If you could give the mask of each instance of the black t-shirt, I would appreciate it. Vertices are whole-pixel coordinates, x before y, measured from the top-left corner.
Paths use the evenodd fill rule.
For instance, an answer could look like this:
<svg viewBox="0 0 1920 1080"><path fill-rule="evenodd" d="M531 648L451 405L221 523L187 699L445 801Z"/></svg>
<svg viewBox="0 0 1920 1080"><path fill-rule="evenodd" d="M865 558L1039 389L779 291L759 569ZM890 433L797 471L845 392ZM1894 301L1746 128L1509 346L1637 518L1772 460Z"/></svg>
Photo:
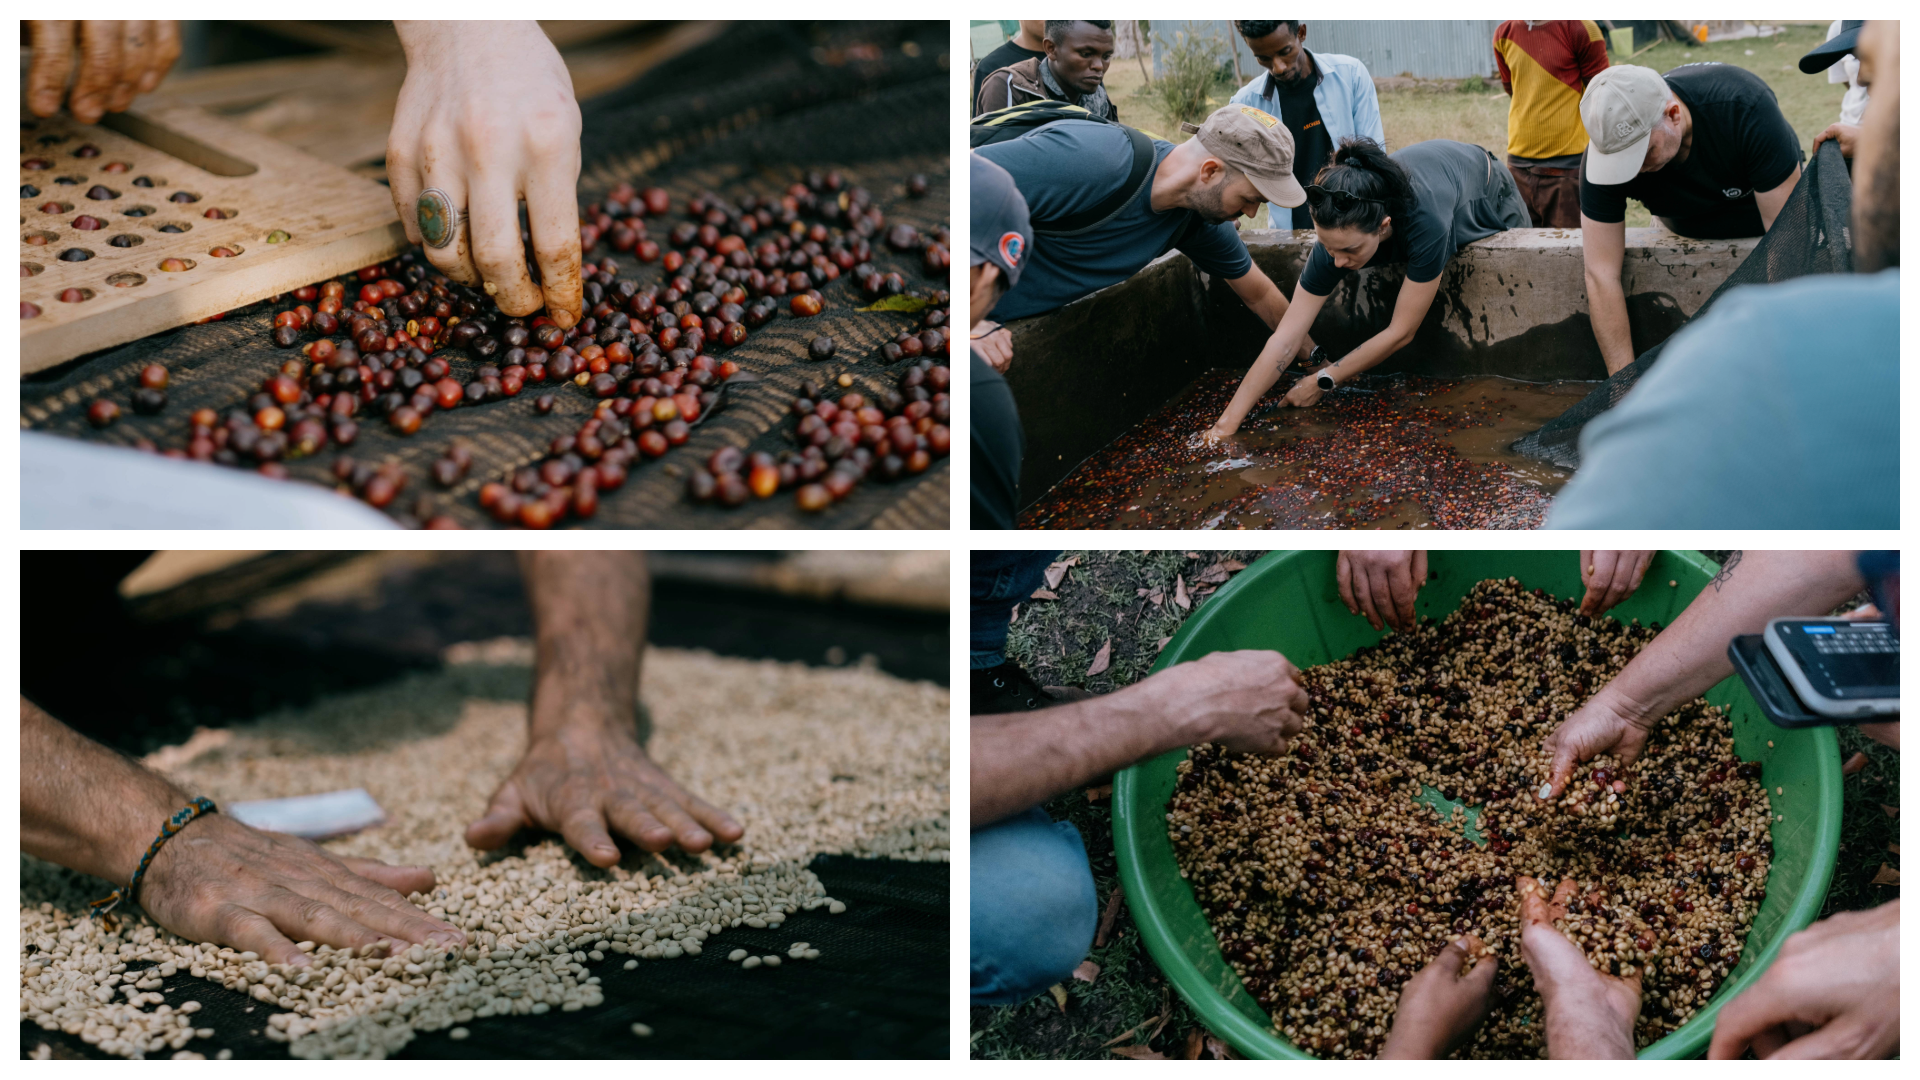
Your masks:
<svg viewBox="0 0 1920 1080"><path fill-rule="evenodd" d="M1367 267L1406 262L1406 280L1422 283L1438 278L1459 247L1513 227L1525 227L1507 217L1508 174L1481 146L1449 140L1432 140L1411 145L1391 155L1411 177L1416 204L1411 213L1394 219L1392 238L1380 244ZM1300 287L1317 296L1328 296L1343 274L1323 245L1316 241L1301 274Z"/></svg>
<svg viewBox="0 0 1920 1080"><path fill-rule="evenodd" d="M1001 375L976 356L970 357L972 454L970 483L972 508L970 527L978 529L1013 529L1018 504L1017 487L1024 449L1024 435L1010 389Z"/></svg>
<svg viewBox="0 0 1920 1080"><path fill-rule="evenodd" d="M1754 193L1784 184L1802 160L1799 138L1782 113L1772 90L1759 77L1741 67L1715 62L1687 64L1665 73L1664 79L1691 115L1692 135L1687 157L1618 185L1597 185L1587 181L1583 165L1580 197L1582 213L1596 222L1624 222L1628 197L1640 200L1654 216L1669 220L1680 233L1700 240L1755 236L1764 232Z"/></svg>
<svg viewBox="0 0 1920 1080"><path fill-rule="evenodd" d="M1316 78L1307 78L1288 83L1273 79L1269 74L1269 89L1278 101L1282 118L1293 138L1295 150L1293 174L1302 187L1312 184L1319 171L1331 158L1334 149L1314 98ZM1313 229L1309 208L1304 204L1292 209L1293 229Z"/></svg>
<svg viewBox="0 0 1920 1080"><path fill-rule="evenodd" d="M977 105L983 79L994 72L1031 58L1045 56L1044 51L1027 49L1016 44L1014 40L1010 39L979 62L975 70L971 93L969 97L970 109Z"/></svg>

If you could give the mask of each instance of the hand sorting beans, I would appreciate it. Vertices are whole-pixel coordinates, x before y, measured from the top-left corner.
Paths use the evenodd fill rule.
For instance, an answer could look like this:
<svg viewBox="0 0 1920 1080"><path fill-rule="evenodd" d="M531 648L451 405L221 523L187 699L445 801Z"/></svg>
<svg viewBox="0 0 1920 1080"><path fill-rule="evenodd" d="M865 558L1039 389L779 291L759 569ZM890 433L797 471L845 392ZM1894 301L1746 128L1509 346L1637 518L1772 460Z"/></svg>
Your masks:
<svg viewBox="0 0 1920 1080"><path fill-rule="evenodd" d="M1725 712L1697 698L1657 726L1644 755L1626 770L1601 757L1586 764L1557 801L1540 797L1550 761L1538 748L1555 724L1622 669L1658 630L1575 613L1575 604L1506 580L1476 584L1455 613L1301 674L1314 702L1306 727L1287 758L1239 755L1203 744L1183 764L1166 820L1182 872L1209 917L1222 953L1294 1045L1321 1056L1370 1057L1381 1049L1402 985L1446 943L1470 934L1500 961L1493 1011L1460 1056L1496 1058L1540 1055L1542 1003L1520 954L1517 877L1578 883L1552 923L1602 975L1640 978L1644 991L1633 1040L1641 1048L1677 1028L1707 1003L1738 959L1766 889L1772 813L1757 765L1736 758ZM1482 847L1463 836L1460 807L1447 821L1416 801L1428 787L1454 803L1477 806Z"/></svg>

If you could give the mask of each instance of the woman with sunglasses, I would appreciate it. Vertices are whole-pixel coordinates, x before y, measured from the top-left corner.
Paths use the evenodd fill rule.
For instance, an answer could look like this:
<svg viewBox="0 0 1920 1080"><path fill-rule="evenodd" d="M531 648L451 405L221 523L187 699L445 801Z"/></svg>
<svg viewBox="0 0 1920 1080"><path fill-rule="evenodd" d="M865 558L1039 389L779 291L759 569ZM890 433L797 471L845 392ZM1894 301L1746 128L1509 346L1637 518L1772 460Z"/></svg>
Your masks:
<svg viewBox="0 0 1920 1080"><path fill-rule="evenodd" d="M1509 171L1480 146L1446 139L1416 143L1390 156L1370 138L1347 138L1305 192L1319 238L1308 257L1288 309L1221 417L1204 435L1208 443L1234 433L1295 354L1334 287L1346 272L1379 265L1403 264L1407 267L1389 325L1338 361L1313 368L1283 398L1286 405L1306 407L1316 404L1327 390L1376 365L1411 342L1439 290L1446 265L1462 246L1506 229L1530 226L1530 217Z"/></svg>

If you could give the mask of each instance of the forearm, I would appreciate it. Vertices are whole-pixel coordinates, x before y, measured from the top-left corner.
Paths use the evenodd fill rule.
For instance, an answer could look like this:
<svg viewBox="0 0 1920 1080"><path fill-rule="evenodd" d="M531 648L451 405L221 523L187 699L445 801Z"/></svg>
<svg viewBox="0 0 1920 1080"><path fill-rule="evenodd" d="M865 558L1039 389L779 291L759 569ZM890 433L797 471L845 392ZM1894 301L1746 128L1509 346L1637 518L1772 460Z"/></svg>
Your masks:
<svg viewBox="0 0 1920 1080"><path fill-rule="evenodd" d="M1555 1001L1544 1006L1545 1037L1550 1058L1557 1060L1629 1060L1636 1057L1631 1022L1622 1027L1610 1026L1607 1004L1599 1001Z"/></svg>
<svg viewBox="0 0 1920 1080"><path fill-rule="evenodd" d="M1296 294L1295 300L1247 372L1233 398L1220 418L1219 426L1235 431L1257 403L1276 383L1281 373L1298 353L1323 299L1309 294Z"/></svg>
<svg viewBox="0 0 1920 1080"><path fill-rule="evenodd" d="M1031 712L972 717L970 743L970 826L979 829L1043 802L1056 795L1160 752L1205 740L1184 729L1179 709L1165 707L1154 689L1143 682L1108 695Z"/></svg>
<svg viewBox="0 0 1920 1080"><path fill-rule="evenodd" d="M1272 331L1278 330L1290 305L1284 293L1257 266L1244 277L1230 280L1229 284L1246 305ZM1293 355L1304 356L1310 354L1314 346L1309 334L1303 334Z"/></svg>
<svg viewBox="0 0 1920 1080"><path fill-rule="evenodd" d="M1604 364L1609 375L1614 374L1632 362L1634 358L1629 321L1622 282L1617 272L1609 277L1589 269L1585 275L1591 321Z"/></svg>
<svg viewBox="0 0 1920 1080"><path fill-rule="evenodd" d="M1602 691L1623 714L1645 722L1657 721L1678 705L1700 695L1733 672L1725 651L1734 636L1761 632L1772 617L1823 615L1863 587L1850 552L1735 552L1719 576Z"/></svg>
<svg viewBox="0 0 1920 1080"><path fill-rule="evenodd" d="M124 886L165 819L193 797L161 776L83 736L21 698L21 844L23 852Z"/></svg>
<svg viewBox="0 0 1920 1080"><path fill-rule="evenodd" d="M1412 342L1412 332L1391 324L1387 329L1369 338L1345 356L1341 358L1332 374L1336 381L1342 384L1355 375L1376 366Z"/></svg>
<svg viewBox="0 0 1920 1080"><path fill-rule="evenodd" d="M538 551L521 553L520 561L536 626L536 661L529 734L536 739L574 726L617 725L630 730L637 696L649 600L649 581L643 552Z"/></svg>

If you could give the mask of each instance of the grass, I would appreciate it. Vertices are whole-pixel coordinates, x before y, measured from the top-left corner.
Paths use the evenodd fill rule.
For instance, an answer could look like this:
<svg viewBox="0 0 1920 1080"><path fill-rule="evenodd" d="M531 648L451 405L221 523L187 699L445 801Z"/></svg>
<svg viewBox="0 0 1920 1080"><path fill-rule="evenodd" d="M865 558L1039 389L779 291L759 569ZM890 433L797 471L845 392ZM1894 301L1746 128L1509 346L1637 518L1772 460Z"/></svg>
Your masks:
<svg viewBox="0 0 1920 1080"><path fill-rule="evenodd" d="M1079 551L1061 556L1081 560L1057 590L1059 600L1023 604L1009 634L1007 653L1044 685L1073 685L1104 693L1136 682L1149 671L1165 640L1192 614L1172 603L1176 574L1190 582L1209 565L1229 557L1251 565L1257 552ZM1107 1058L1104 1043L1145 1023L1154 1050L1178 1058L1201 1022L1170 987L1147 953L1123 903L1110 942L1088 954L1102 969L1094 983L1067 980L1064 1011L1049 994L1012 1006L970 1008L970 1055L990 1059ZM1899 865L1888 846L1898 844L1898 822L1879 807L1899 805L1898 756L1848 727L1837 728L1843 760L1858 750L1868 754L1869 766L1845 781L1841 851L1822 916L1870 907L1898 897L1898 887L1871 884L1881 864ZM1083 835L1103 910L1117 883L1118 870L1112 842L1111 800L1077 789L1047 803L1051 817L1071 822ZM1096 652L1111 640L1110 669L1090 680L1084 676ZM1140 589L1163 592L1167 599L1157 606L1138 594ZM1208 601L1197 596L1195 612ZM1706 552L1717 561L1725 552Z"/></svg>
<svg viewBox="0 0 1920 1080"><path fill-rule="evenodd" d="M1766 81L1777 96L1783 113L1800 138L1802 150L1810 150L1813 138L1837 118L1846 86L1798 72L1797 59L1824 39L1827 23L1791 25L1775 36L1704 44L1660 43L1630 58L1612 57L1612 63L1631 63L1664 72L1686 63L1719 61L1749 69ZM1378 92L1383 130L1392 148L1443 137L1485 146L1504 156L1509 99L1495 79L1486 80L1484 93L1462 88L1460 80L1420 80L1387 78L1390 88ZM1107 76L1107 87L1125 122L1170 140L1177 128L1151 101L1135 95L1145 82L1138 60L1116 61ZM1629 227L1647 227L1653 221L1640 203L1631 200L1626 223ZM1226 103L1237 87L1221 82L1207 97L1212 108ZM1244 70L1248 80L1261 72ZM1393 73L1373 72L1378 80Z"/></svg>

